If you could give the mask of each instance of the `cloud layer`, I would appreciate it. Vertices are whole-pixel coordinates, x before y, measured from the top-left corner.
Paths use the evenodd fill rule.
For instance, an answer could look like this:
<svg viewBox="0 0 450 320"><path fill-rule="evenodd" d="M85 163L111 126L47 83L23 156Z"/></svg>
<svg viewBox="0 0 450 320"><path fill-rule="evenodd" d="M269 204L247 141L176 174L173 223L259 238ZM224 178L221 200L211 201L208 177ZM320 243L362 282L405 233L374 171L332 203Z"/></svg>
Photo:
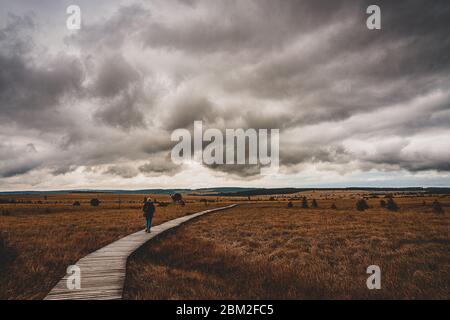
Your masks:
<svg viewBox="0 0 450 320"><path fill-rule="evenodd" d="M1 7L5 17L0 36L0 189L34 188L178 186L243 184L300 186L306 184L335 185L370 184L374 181L394 185L399 181L420 185L448 185L450 168L450 6L444 1L378 1L382 14L382 30L368 30L366 25L368 1L245 0L233 1L198 0L116 1L80 2L83 18L82 30L74 32L65 28L66 4L50 0L38 5L30 1L2 2ZM268 181L258 175L259 170L246 166L178 166L170 162L171 132L178 128L192 129L193 120L203 120L208 128L280 128L281 174L276 180Z"/></svg>

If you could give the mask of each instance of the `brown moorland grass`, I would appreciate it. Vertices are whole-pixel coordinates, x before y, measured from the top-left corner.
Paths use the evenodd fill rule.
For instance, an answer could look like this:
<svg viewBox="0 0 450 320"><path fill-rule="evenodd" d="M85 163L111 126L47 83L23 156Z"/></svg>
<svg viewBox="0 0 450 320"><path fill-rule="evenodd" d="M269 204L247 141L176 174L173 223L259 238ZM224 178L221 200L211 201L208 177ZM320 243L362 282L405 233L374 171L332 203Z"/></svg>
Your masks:
<svg viewBox="0 0 450 320"><path fill-rule="evenodd" d="M294 202L294 208L287 208L287 202L262 202L242 205L229 211L209 215L163 235L139 249L128 261L125 299L450 299L450 236L449 197L440 197L439 201L446 207L446 213L442 215L433 214L429 208L435 197L400 195L394 199L401 207L397 213L380 208L379 203L383 196L368 199L369 209L363 212L355 211L355 200L368 194L351 193L328 195L309 193L307 199L318 198L319 209L300 209L300 201ZM380 266L382 274L382 290L368 290L366 286L366 267L374 264ZM338 209L330 209L334 202Z"/></svg>
<svg viewBox="0 0 450 320"><path fill-rule="evenodd" d="M131 233L144 228L144 223L141 210L143 195L91 194L59 194L44 196L1 196L0 199L13 199L24 203L10 204L0 204L0 241L5 242L0 261L0 299L42 299L65 273L67 266L73 264L82 257L118 239ZM188 214L223 205L224 203L211 203L207 206L195 197L188 197L185 208L179 205L169 205L165 207L157 207L153 225ZM99 198L101 202L100 207L91 207L89 203L91 198ZM170 196L154 195L155 200L170 202ZM74 201L79 201L81 206L73 206Z"/></svg>

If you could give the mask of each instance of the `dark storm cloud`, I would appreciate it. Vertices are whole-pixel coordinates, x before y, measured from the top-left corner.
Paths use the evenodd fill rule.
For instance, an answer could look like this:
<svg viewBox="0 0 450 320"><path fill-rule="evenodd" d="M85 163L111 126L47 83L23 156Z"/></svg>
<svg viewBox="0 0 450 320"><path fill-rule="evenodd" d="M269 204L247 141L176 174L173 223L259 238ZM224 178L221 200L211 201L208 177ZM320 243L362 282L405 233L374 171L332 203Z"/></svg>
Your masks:
<svg viewBox="0 0 450 320"><path fill-rule="evenodd" d="M75 96L80 92L83 79L83 71L79 60L75 57L63 54L48 57L44 60L40 57L32 56L33 44L27 33L34 25L30 16L22 17L10 16L9 24L0 32L0 122L6 123L15 122L20 126L44 129L54 126L59 127L64 126L65 120L55 112L64 98L68 96Z"/></svg>
<svg viewBox="0 0 450 320"><path fill-rule="evenodd" d="M37 155L36 149L33 144L23 145L19 147L4 143L0 141L0 176L5 178L20 175L28 172L42 165L43 161Z"/></svg>
<svg viewBox="0 0 450 320"><path fill-rule="evenodd" d="M261 166L257 165L248 166L250 165L229 164L225 165L226 164L216 164L214 165L208 165L207 167L216 171L226 173L234 177L240 179L257 179L260 174Z"/></svg>
<svg viewBox="0 0 450 320"><path fill-rule="evenodd" d="M294 124L304 124L330 120L338 120L347 118L357 112L364 112L406 100L412 96L425 93L431 89L444 88L448 85L448 74L450 63L448 51L449 44L448 31L450 27L448 7L442 2L430 3L426 10L421 10L423 2L405 2L394 10L390 9L392 1L381 4L383 15L383 29L379 32L368 30L365 25L364 5L349 5L349 12L354 14L343 15L344 10L334 16L327 16L328 20L315 20L316 29L310 41L304 41L304 45L297 50L282 50L278 53L259 60L247 72L243 72L240 77L234 77L227 81L228 89L235 91L242 91L268 99L292 99L296 104L293 109ZM422 29L417 34L405 32L409 25L417 25L412 13L419 15L422 22ZM290 35L289 41L301 35L301 29L295 29Z"/></svg>
<svg viewBox="0 0 450 320"><path fill-rule="evenodd" d="M186 20L190 23L186 25L171 24L166 21L154 21L143 31L142 36L147 46L181 50L190 53L210 53L231 52L235 53L242 52L268 50L277 50L299 33L306 33L325 21L329 21L340 14L340 9L345 5L345 1L280 1L274 2L269 0L255 1L247 1L208 1L198 2L193 6L185 11ZM195 16L200 6L207 11L207 15Z"/></svg>
<svg viewBox="0 0 450 320"><path fill-rule="evenodd" d="M406 152L401 147L396 149L384 150L374 155L367 155L366 157L362 156L361 158L369 164L374 164L382 166L392 169L405 169L414 172L418 172L427 170L450 171L450 163L448 159L448 154L443 154L415 153L413 154Z"/></svg>
<svg viewBox="0 0 450 320"><path fill-rule="evenodd" d="M131 5L118 7L116 12L112 16L95 23L89 24L85 24L82 29L86 31L71 36L66 39L66 42L74 42L82 48L89 48L93 46L97 49L107 48L112 49L116 49L121 47L127 39L133 37L134 34L146 26L148 21L151 19L151 11L141 5L136 3Z"/></svg>
<svg viewBox="0 0 450 320"><path fill-rule="evenodd" d="M130 93L126 92L121 95L110 102L105 106L100 109L95 115L95 117L104 123L111 126L119 127L125 129L130 129L136 127L145 127L144 117L142 113L137 106L138 98L137 94L134 92Z"/></svg>
<svg viewBox="0 0 450 320"><path fill-rule="evenodd" d="M8 13L6 22L6 26L2 29L0 29L0 40L2 45L1 47L3 52L14 52L20 54L30 51L32 43L30 38L22 39L19 37L23 36L23 32L34 28L35 26L33 18L29 15L20 16L10 13Z"/></svg>
<svg viewBox="0 0 450 320"><path fill-rule="evenodd" d="M138 170L137 172L136 168L129 166L110 166L105 172L105 174L114 175L116 175L127 179L135 177L138 173Z"/></svg>
<svg viewBox="0 0 450 320"><path fill-rule="evenodd" d="M450 6L447 1L377 1L382 13L382 30L368 30L366 26L366 9L371 1L347 1L249 0L217 1L174 0L132 4L115 8L111 14L92 21L84 20L82 29L75 33L63 33L64 43L42 41L41 27L32 15L11 15L5 28L0 30L0 123L6 127L0 135L11 137L14 151L25 147L28 139L39 137L44 148L37 147L35 152L13 153L18 161L1 158L0 175L11 176L46 167L55 175L70 173L83 165L111 177L133 178L139 175L172 175L183 170L173 165L167 155L173 145L170 141L171 131L178 128L192 129L193 120L203 120L207 128L281 128L281 164L293 172L305 164L327 164L342 172L371 169L420 171L429 170L448 171L448 143L442 140L450 130ZM211 169L247 178L259 175L259 168L246 166L210 166ZM81 10L90 10L87 4Z"/></svg>
<svg viewBox="0 0 450 320"><path fill-rule="evenodd" d="M25 61L22 57L8 57L2 56L0 59L1 107L2 117L8 117L14 121L23 121L27 123L32 123L43 112L48 116L50 112L53 108L57 107L66 94L73 94L80 89L80 84L82 80L82 72L77 60L65 56L57 57L51 61L51 67L43 67L32 65L29 61Z"/></svg>
<svg viewBox="0 0 450 320"><path fill-rule="evenodd" d="M207 98L199 96L194 96L187 94L181 96L172 104L170 113L169 113L164 122L167 129L171 131L180 128L186 128L191 127L196 120L213 121L216 115L213 107L211 103Z"/></svg>
<svg viewBox="0 0 450 320"><path fill-rule="evenodd" d="M97 72L97 79L95 80L94 89L100 95L106 97L111 97L121 93L121 92L125 91L134 83L139 80L139 73L121 56L112 56L101 62L102 64Z"/></svg>
<svg viewBox="0 0 450 320"><path fill-rule="evenodd" d="M154 157L149 161L142 165L138 168L140 172L146 175L159 175L163 174L170 175L174 175L182 170L182 165L176 165L172 162L170 158L170 154L159 153L157 157Z"/></svg>
<svg viewBox="0 0 450 320"><path fill-rule="evenodd" d="M30 161L19 163L2 164L1 168L0 169L0 177L8 178L24 174L38 167L41 164L31 160Z"/></svg>

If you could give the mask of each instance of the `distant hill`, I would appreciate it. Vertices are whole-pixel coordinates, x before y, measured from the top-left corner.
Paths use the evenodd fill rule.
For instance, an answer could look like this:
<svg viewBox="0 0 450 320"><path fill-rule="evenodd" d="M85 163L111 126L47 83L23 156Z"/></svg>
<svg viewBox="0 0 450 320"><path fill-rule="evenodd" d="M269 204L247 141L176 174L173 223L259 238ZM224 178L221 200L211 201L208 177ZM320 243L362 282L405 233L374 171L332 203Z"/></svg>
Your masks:
<svg viewBox="0 0 450 320"><path fill-rule="evenodd" d="M9 195L16 195L53 194L81 193L98 193L121 194L171 194L177 192L182 193L191 192L191 189L153 189L131 190L108 190L86 189L81 190L63 190L41 191L20 191L4 192L0 192L0 194Z"/></svg>
<svg viewBox="0 0 450 320"><path fill-rule="evenodd" d="M200 194L210 194L240 192L255 190L255 188L227 187L210 188L188 189L184 188L176 189L147 189L131 190L109 189L85 189L63 190L41 191L12 191L0 192L0 194L5 195L30 195L53 194L82 193L99 193L122 194L170 194L177 193Z"/></svg>
<svg viewBox="0 0 450 320"><path fill-rule="evenodd" d="M450 188L433 187L431 188L414 187L398 188L385 188L363 187L351 187L349 188L257 188L253 189L243 190L232 192L221 192L208 195L215 196L240 196L244 197L253 196L263 195L284 194L292 194L300 192L304 192L316 190L327 190L331 191L336 190L362 191L381 192L418 192L422 193L445 194L450 194Z"/></svg>
<svg viewBox="0 0 450 320"><path fill-rule="evenodd" d="M52 194L77 193L100 193L123 194L165 194L182 193L192 195L217 196L240 196L244 197L261 195L282 194L290 194L315 190L349 190L354 191L358 190L376 192L417 192L439 194L450 194L450 187L431 187L427 188L417 187L393 188L356 187L342 188L253 188L231 187L214 187L212 188L186 189L151 189L129 190L104 190L86 189L64 190L42 191L22 191L0 192L0 195L29 195Z"/></svg>

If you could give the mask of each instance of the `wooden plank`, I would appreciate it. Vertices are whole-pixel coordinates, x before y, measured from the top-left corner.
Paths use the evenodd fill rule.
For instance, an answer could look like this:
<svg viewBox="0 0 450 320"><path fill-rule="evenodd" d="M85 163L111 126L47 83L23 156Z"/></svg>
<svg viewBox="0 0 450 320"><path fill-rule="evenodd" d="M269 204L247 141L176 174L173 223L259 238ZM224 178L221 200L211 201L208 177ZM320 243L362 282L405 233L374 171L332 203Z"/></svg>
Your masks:
<svg viewBox="0 0 450 320"><path fill-rule="evenodd" d="M82 258L75 264L81 269L81 288L71 290L67 288L67 281L69 275L64 276L49 293L44 300L113 300L122 299L122 295L126 272L126 263L129 256L142 245L162 233L194 218L208 213L215 212L235 207L235 204L225 207L207 210L171 220L159 225L152 227L152 233L147 233L143 230L127 236L101 248Z"/></svg>

